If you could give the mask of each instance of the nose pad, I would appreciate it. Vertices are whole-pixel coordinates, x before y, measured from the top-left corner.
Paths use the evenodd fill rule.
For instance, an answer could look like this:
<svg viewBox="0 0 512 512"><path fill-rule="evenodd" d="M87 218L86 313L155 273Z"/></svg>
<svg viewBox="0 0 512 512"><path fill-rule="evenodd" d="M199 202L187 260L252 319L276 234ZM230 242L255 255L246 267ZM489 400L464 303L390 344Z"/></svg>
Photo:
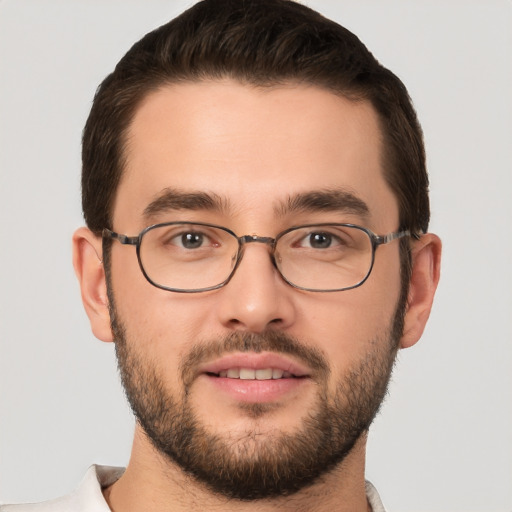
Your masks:
<svg viewBox="0 0 512 512"><path fill-rule="evenodd" d="M279 267L282 261L281 255L278 252L274 251L269 254L273 265L276 269L279 274L281 273L279 269Z"/></svg>
<svg viewBox="0 0 512 512"><path fill-rule="evenodd" d="M256 242L265 245L267 249L269 258L272 265L279 276L281 275L277 262L281 262L281 258L279 254L274 252L274 245L275 239L268 237L262 237L255 235L246 235L238 239L242 242L237 253L232 256L232 265L231 276L229 279L230 282L237 272L239 266L244 258L245 251L247 247L247 244Z"/></svg>
<svg viewBox="0 0 512 512"><path fill-rule="evenodd" d="M254 332L262 332L271 325L275 327L284 327L290 324L294 318L294 307L290 296L292 290L281 277L268 244L244 244L237 259L234 272L229 282L219 291L217 304L219 319L223 325L232 329Z"/></svg>

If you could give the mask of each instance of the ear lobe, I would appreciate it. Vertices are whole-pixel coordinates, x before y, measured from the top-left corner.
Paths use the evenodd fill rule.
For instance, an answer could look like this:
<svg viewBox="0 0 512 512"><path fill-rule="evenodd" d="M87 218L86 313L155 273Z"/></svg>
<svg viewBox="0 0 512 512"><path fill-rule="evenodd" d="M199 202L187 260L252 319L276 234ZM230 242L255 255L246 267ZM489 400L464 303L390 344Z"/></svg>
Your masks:
<svg viewBox="0 0 512 512"><path fill-rule="evenodd" d="M440 276L441 240L436 235L428 233L422 236L420 240L414 242L412 249L412 269L403 334L400 344L400 348L407 348L415 344L421 337L430 314L434 296Z"/></svg>
<svg viewBox="0 0 512 512"><path fill-rule="evenodd" d="M107 342L113 341L110 325L106 282L104 269L101 258L102 252L102 239L83 226L75 232L72 239L73 247L73 266L80 285L82 301L94 335L102 341Z"/></svg>

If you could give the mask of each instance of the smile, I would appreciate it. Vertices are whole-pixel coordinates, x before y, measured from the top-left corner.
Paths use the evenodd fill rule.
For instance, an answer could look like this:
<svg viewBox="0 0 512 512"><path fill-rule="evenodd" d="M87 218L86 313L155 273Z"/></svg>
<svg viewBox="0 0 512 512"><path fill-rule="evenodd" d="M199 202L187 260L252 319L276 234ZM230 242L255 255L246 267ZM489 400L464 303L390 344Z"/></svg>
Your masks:
<svg viewBox="0 0 512 512"><path fill-rule="evenodd" d="M308 386L314 379L311 369L304 363L288 355L272 352L238 352L227 354L199 366L196 375L198 386L207 386L203 389L213 389L215 394L220 392L222 396L230 398L236 405L242 402L249 403L281 403L295 400L299 395L304 393Z"/></svg>
<svg viewBox="0 0 512 512"><path fill-rule="evenodd" d="M198 368L198 374L205 374L210 377L216 378L220 381L222 380L257 381L280 381L300 379L311 376L310 370L302 364L285 355L270 352L258 353L251 352L249 353L238 353L228 354L215 360L205 364Z"/></svg>
<svg viewBox="0 0 512 512"><path fill-rule="evenodd" d="M220 371L218 374L212 374L212 375L224 378L247 380L273 380L291 378L297 378L296 376L289 372L279 368L266 368L256 369L250 368L236 367Z"/></svg>

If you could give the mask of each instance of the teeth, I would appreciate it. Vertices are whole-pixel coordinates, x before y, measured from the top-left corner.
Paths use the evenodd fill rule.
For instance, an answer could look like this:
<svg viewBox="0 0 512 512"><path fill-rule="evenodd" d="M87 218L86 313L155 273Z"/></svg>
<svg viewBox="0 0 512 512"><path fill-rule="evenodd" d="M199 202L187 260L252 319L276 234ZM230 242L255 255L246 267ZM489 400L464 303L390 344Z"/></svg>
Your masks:
<svg viewBox="0 0 512 512"><path fill-rule="evenodd" d="M284 371L280 369L273 369L272 372L272 378L275 379L279 379L283 377Z"/></svg>
<svg viewBox="0 0 512 512"><path fill-rule="evenodd" d="M253 369L240 368L240 379L247 380L254 380L255 378L256 371Z"/></svg>
<svg viewBox="0 0 512 512"><path fill-rule="evenodd" d="M272 369L268 368L269 369L259 369L255 371L255 376L257 380L267 380L272 379L272 375L273 375Z"/></svg>
<svg viewBox="0 0 512 512"><path fill-rule="evenodd" d="M225 375L229 378L239 378L240 376L240 369L238 368L231 368L227 370L227 375Z"/></svg>
<svg viewBox="0 0 512 512"><path fill-rule="evenodd" d="M290 378L293 376L290 372L275 368L254 369L248 368L231 368L219 372L219 377L230 378L245 380L266 380L286 378Z"/></svg>

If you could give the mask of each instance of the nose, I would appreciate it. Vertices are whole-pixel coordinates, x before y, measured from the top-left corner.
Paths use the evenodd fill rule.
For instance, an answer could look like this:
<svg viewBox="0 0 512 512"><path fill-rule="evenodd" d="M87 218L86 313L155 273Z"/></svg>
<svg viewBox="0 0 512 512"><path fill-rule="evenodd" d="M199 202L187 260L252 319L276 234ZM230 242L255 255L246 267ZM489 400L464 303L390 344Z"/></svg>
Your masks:
<svg viewBox="0 0 512 512"><path fill-rule="evenodd" d="M229 329L254 333L259 333L268 328L276 328L283 329L288 327L294 322L296 311L293 294L298 293L283 280L271 260L269 247L264 243L251 243L244 247L242 258L236 271L230 281L218 291L216 305L220 323Z"/></svg>

